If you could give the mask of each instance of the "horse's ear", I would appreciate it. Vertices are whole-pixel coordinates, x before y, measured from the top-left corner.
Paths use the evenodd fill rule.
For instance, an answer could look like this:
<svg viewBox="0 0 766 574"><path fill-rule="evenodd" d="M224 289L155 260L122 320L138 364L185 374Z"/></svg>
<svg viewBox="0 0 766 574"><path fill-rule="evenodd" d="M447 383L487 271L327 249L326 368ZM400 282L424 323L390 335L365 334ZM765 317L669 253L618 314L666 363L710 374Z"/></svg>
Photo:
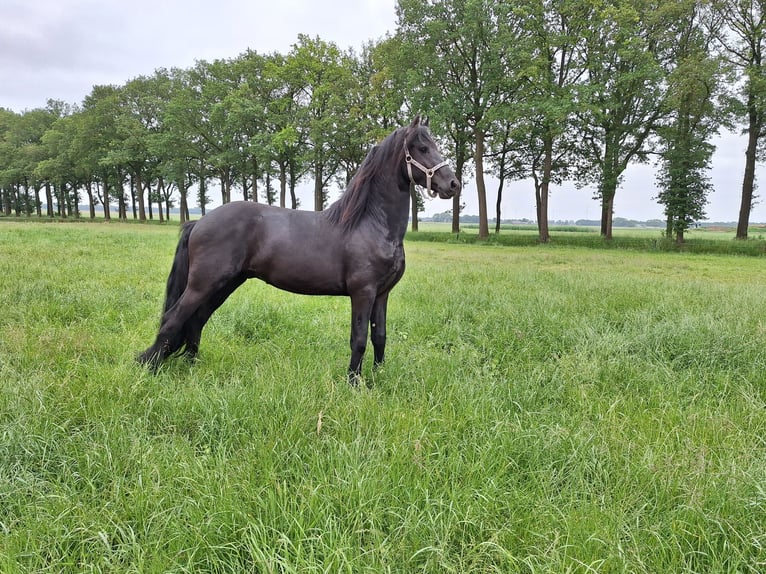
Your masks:
<svg viewBox="0 0 766 574"><path fill-rule="evenodd" d="M427 117L422 120L422 125L429 127L429 118Z"/></svg>
<svg viewBox="0 0 766 574"><path fill-rule="evenodd" d="M410 130L416 128L421 122L421 118L420 114L419 114L414 117L414 118L410 126Z"/></svg>

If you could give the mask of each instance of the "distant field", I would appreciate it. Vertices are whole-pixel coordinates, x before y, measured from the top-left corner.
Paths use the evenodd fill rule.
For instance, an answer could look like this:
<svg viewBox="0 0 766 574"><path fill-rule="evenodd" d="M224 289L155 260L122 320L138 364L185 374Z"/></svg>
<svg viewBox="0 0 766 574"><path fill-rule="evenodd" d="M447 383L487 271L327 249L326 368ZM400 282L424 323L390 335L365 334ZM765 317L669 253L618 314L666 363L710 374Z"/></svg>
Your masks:
<svg viewBox="0 0 766 574"><path fill-rule="evenodd" d="M760 257L568 246L491 246L407 239L407 272L390 301L388 363L374 373L367 358L363 373L373 388L355 391L347 387L349 308L347 299L301 297L249 281L215 314L203 336L200 361L192 365L176 359L154 377L132 362L155 334L166 279L178 233L176 225L78 224L0 224L0 572L530 572L729 572L758 573L766 570L766 268Z"/></svg>
<svg viewBox="0 0 766 574"><path fill-rule="evenodd" d="M729 240L734 238L736 231L735 227L717 227L702 227L690 229L686 234L686 238L690 240L701 239L714 239ZM614 227L613 234L618 237L644 237L663 238L664 229L653 227ZM581 233L599 235L599 228L570 225L551 225L550 230L553 235L562 234ZM502 224L501 229L501 234L508 233L524 233L537 234L537 226L533 224L525 225ZM430 232L451 232L451 223L421 222L418 227L423 231ZM758 224L750 227L749 234L751 239L766 239L766 226ZM461 230L467 233L478 233L478 224L461 224ZM493 222L490 226L490 233L494 234L495 228Z"/></svg>
<svg viewBox="0 0 766 574"><path fill-rule="evenodd" d="M664 237L664 230L657 228L613 228L613 240L605 241L601 236L598 228L554 225L550 227L551 246L564 247L585 247L599 249L626 249L642 251L660 251L708 254L766 256L766 228L759 226L750 227L748 241L735 241L735 228L700 228L691 230L686 234L685 242L681 245ZM478 240L478 225L464 223L459 234L451 234L451 224L426 222L419 225L420 232L409 234L409 240L418 241L509 246L532 246L538 244L538 231L536 225L502 225L500 234L496 234L492 225L489 237L483 240Z"/></svg>

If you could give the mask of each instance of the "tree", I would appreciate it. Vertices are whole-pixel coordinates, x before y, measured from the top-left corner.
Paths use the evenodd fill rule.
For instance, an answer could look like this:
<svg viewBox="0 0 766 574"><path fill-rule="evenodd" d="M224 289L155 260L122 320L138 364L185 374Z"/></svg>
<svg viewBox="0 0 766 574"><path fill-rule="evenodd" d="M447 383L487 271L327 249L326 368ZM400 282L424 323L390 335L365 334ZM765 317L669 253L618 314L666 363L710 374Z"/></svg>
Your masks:
<svg viewBox="0 0 766 574"><path fill-rule="evenodd" d="M462 172L459 161L470 155L465 148L469 142L472 147L476 179L479 215L479 237L488 238L487 198L484 177L484 163L487 141L492 125L490 110L508 101L510 95L508 78L516 77L508 67L516 61L508 53L517 46L524 29L515 26L511 4L480 0L451 0L426 4L416 0L399 0L397 5L398 27L408 54L410 83L413 87L413 102L433 111L432 121L445 132L452 131L458 172Z"/></svg>
<svg viewBox="0 0 766 574"><path fill-rule="evenodd" d="M276 164L280 184L279 201L280 207L286 207L286 199L288 188L291 198L291 208L296 209L298 205L295 189L298 181L306 171L304 162L307 136L299 121L298 93L301 85L285 64L285 57L279 54L274 54L268 57L264 70L264 84L267 91L267 109L265 125L266 135L264 144L267 151L268 162Z"/></svg>
<svg viewBox="0 0 766 574"><path fill-rule="evenodd" d="M51 125L42 136L42 143L44 159L38 162L34 170L35 178L45 186L48 216L54 216L52 188L57 190L58 216L66 217L69 204L65 197L67 189L76 194L75 200L79 200L78 190L83 181L83 172L78 170L77 157L73 152L73 143L76 137L77 124L74 115L61 117ZM91 203L90 210L92 214L94 209Z"/></svg>
<svg viewBox="0 0 766 574"><path fill-rule="evenodd" d="M712 188L707 172L714 148L709 142L721 122L721 105L716 105L721 77L721 63L711 55L709 28L715 25L710 19L705 3L698 0L688 0L666 6L670 33L674 40L675 53L668 79L667 98L668 122L657 131L662 142L661 167L658 179L660 190L657 199L665 208L668 237L675 236L677 243L683 242L685 232L693 222L704 218L708 195Z"/></svg>
<svg viewBox="0 0 766 574"><path fill-rule="evenodd" d="M410 75L412 66L411 58L411 49L400 34L386 39L373 46L368 46L362 56L362 65L367 73L354 74L367 79L361 90L367 100L362 108L367 111L364 115L370 122L370 130L363 136L368 142L383 138L395 126L400 125L407 120L405 110L409 110L409 115L414 115L413 92ZM411 201L411 231L418 231L418 213L424 209L424 201L413 184L410 189ZM364 143L359 152L366 154L368 143Z"/></svg>
<svg viewBox="0 0 766 574"><path fill-rule="evenodd" d="M766 135L766 62L763 55L766 50L766 0L716 0L713 6L723 21L724 27L719 30L717 37L725 57L732 66L739 70L743 79L740 92L739 105L739 116L745 120L747 139L747 146L745 154L745 165L739 214L736 235L736 239L747 239L750 214L755 196L756 179L755 174L757 161L763 154L762 143Z"/></svg>
<svg viewBox="0 0 766 574"><path fill-rule="evenodd" d="M169 98L163 114L163 129L150 140L150 150L159 160L159 176L163 185L159 188L168 205L172 188L175 187L179 193L180 220L182 224L189 219L188 192L201 172L203 177L208 177L204 165L200 167L201 158L208 150L196 126L196 111L200 106L188 73L180 69L173 69L167 72ZM206 204L200 203L201 208Z"/></svg>
<svg viewBox="0 0 766 574"><path fill-rule="evenodd" d="M584 33L582 46L585 71L577 96L583 105L578 110L578 138L583 142L578 181L582 183L596 183L597 196L601 201L601 235L607 239L612 238L612 221L616 192L624 172L630 163L646 161L648 152L647 145L650 136L654 133L665 110L663 86L665 73L660 61L660 46L668 24L651 0L586 0L584 18L590 23Z"/></svg>
<svg viewBox="0 0 766 574"><path fill-rule="evenodd" d="M6 117L3 136L5 151L3 165L0 165L0 183L6 190L6 196L10 201L6 201L6 210L14 209L19 216L22 212L29 217L34 211L39 217L42 204L39 193L46 180L38 168L41 163L47 161L49 151L44 144L44 136L57 119L69 111L69 106L59 101L49 100L46 107L26 111L19 115L12 114ZM48 202L48 211L52 210L52 203ZM72 205L70 200L66 205Z"/></svg>
<svg viewBox="0 0 766 574"><path fill-rule="evenodd" d="M19 119L19 115L10 110L0 108L0 211L7 215L10 215L15 201L14 187L15 183L15 177L12 171L12 165L14 162L13 155L16 153L17 147L10 136L15 124Z"/></svg>
<svg viewBox="0 0 766 574"><path fill-rule="evenodd" d="M113 158L108 158L110 150L117 146L120 138L117 123L121 113L119 88L114 86L95 86L83 102L82 112L84 116L81 126L83 140L81 149L92 175L101 186L101 193L97 192L101 197L105 219L111 219L110 208L110 197L115 197L118 201L118 212L120 219L126 216L123 184L125 167Z"/></svg>
<svg viewBox="0 0 766 574"><path fill-rule="evenodd" d="M235 163L234 167L242 182L243 199L258 202L258 181L268 172L269 158L267 147L267 124L268 92L265 71L267 58L251 51L246 51L231 63L238 86L225 97L224 103L227 108L226 121L230 124L227 130L235 138L238 151L234 159Z"/></svg>
<svg viewBox="0 0 766 574"><path fill-rule="evenodd" d="M291 76L291 84L298 89L293 92L296 102L301 129L306 135L305 163L309 166L314 179L314 211L322 211L327 202L327 185L338 173L340 163L338 154L332 152L332 146L337 145L343 129L357 131L348 121L344 126L341 119L348 114L355 87L352 75L352 60L347 56L343 55L336 45L300 34L297 42L285 59L285 73Z"/></svg>
<svg viewBox="0 0 766 574"><path fill-rule="evenodd" d="M329 144L330 153L338 159L335 180L341 188L345 188L369 152L370 144L382 140L391 130L393 124L400 125L397 111L401 110L402 95L394 92L385 51L370 43L358 55L353 52L344 54L344 61L349 73L347 79L349 83L339 101L343 108L333 112L337 126L333 137Z"/></svg>
<svg viewBox="0 0 766 574"><path fill-rule="evenodd" d="M227 98L238 86L238 79L229 61L217 60L211 63L200 61L191 69L188 77L191 100L194 104L193 113L186 116L186 125L194 139L199 167L198 178L202 186L208 170L220 180L222 204L231 202L231 189L235 175L235 164L240 153L239 127L228 120L230 108Z"/></svg>
<svg viewBox="0 0 766 574"><path fill-rule="evenodd" d="M529 32L526 42L518 53L523 59L523 90L512 106L508 106L497 119L499 127L494 143L497 173L502 183L507 176L519 179L531 178L534 184L539 240L544 243L549 241L548 208L551 183L560 184L568 175L569 160L575 146L572 127L572 121L576 107L575 89L584 72L583 63L578 57L587 25L582 0L553 1L531 0L517 3L516 16ZM498 192L497 231L500 225L501 188Z"/></svg>
<svg viewBox="0 0 766 574"><path fill-rule="evenodd" d="M110 149L105 160L124 166L129 171L135 190L135 195L138 205L138 220L146 221L146 198L152 179L156 177L160 159L153 152L151 142L163 129L164 112L170 97L170 80L165 70L159 70L152 76L141 76L129 81L120 89L119 98L120 113L116 126L118 138L115 146Z"/></svg>

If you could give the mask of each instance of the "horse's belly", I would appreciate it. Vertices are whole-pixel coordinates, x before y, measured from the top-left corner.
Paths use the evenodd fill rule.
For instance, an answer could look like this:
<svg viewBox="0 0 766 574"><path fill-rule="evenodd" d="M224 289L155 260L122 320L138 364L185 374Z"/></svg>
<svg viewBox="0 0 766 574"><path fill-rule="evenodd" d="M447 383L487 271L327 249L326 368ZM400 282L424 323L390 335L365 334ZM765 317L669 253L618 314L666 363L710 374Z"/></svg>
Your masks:
<svg viewBox="0 0 766 574"><path fill-rule="evenodd" d="M331 282L309 281L304 278L300 278L280 276L272 276L268 277L261 277L265 282L280 289L294 293L306 295L347 295L344 286Z"/></svg>
<svg viewBox="0 0 766 574"><path fill-rule="evenodd" d="M250 275L261 279L267 283L280 289L296 293L310 295L343 295L347 294L341 270L331 263L324 264L320 261L301 261L294 258L291 263L269 264L260 266Z"/></svg>

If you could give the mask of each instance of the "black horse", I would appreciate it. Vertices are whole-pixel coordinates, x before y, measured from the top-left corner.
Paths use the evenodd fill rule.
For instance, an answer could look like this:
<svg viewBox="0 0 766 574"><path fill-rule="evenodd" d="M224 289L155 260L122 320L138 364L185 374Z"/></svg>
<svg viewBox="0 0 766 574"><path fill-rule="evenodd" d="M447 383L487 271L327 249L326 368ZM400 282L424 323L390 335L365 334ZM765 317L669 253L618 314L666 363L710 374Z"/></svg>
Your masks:
<svg viewBox="0 0 766 574"><path fill-rule="evenodd" d="M165 358L182 351L191 359L197 355L203 327L214 311L248 278L258 278L281 289L308 295L345 295L351 298L352 321L351 325L349 379L353 385L357 383L366 346L369 322L376 366L384 360L387 302L390 291L403 275L405 263L403 240L408 223L411 181L423 187L434 197L451 198L462 186L439 152L425 122L416 117L409 127L398 129L370 151L342 196L324 212L313 212L284 209L251 202L236 202L223 205L197 221L186 223L182 231L167 284L163 316L155 343L137 358L155 370Z"/></svg>

